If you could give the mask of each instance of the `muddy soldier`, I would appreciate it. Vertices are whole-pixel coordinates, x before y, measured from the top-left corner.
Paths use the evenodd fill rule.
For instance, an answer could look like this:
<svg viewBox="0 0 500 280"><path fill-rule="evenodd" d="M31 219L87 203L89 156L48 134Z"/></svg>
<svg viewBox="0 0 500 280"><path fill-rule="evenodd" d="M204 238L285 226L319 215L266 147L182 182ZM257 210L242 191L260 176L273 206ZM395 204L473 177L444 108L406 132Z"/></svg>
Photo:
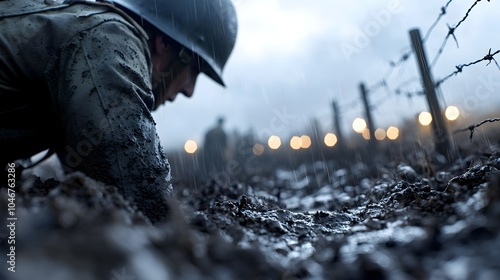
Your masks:
<svg viewBox="0 0 500 280"><path fill-rule="evenodd" d="M136 203L140 210L154 222L163 220L168 210L164 200L172 193L169 163L162 150L151 113L165 102L174 100L177 94L181 93L188 97L192 96L198 74L202 72L223 86L222 71L235 43L237 28L236 14L230 0L116 0L108 1L0 0L0 164L28 158L35 154L46 150L55 152L67 172L79 171L94 179L116 187L127 198Z"/></svg>

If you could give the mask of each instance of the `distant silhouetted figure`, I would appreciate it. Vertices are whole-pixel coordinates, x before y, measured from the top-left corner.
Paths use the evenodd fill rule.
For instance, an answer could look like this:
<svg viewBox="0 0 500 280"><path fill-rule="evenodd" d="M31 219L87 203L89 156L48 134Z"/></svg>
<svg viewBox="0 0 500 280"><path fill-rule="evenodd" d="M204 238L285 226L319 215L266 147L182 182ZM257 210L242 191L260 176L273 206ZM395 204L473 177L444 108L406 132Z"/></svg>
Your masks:
<svg viewBox="0 0 500 280"><path fill-rule="evenodd" d="M204 158L205 170L208 175L212 177L216 176L216 173L226 170L225 169L226 164L225 153L227 145L227 137L223 127L224 122L224 118L220 117L217 121L217 125L211 129L205 134L204 149Z"/></svg>
<svg viewBox="0 0 500 280"><path fill-rule="evenodd" d="M161 144L153 114L162 104L173 101L180 94L191 97L194 93L197 78L202 72L223 87L222 72L236 42L237 28L236 10L231 0L185 0L179 1L135 0L79 1L45 0L0 0L0 187L13 184L12 172L16 161L27 162L24 166L33 166L29 162L33 156L43 151L56 154L64 173L80 172L93 179L115 188L154 223L166 222L171 215L169 199L174 195L171 179L171 169Z"/></svg>

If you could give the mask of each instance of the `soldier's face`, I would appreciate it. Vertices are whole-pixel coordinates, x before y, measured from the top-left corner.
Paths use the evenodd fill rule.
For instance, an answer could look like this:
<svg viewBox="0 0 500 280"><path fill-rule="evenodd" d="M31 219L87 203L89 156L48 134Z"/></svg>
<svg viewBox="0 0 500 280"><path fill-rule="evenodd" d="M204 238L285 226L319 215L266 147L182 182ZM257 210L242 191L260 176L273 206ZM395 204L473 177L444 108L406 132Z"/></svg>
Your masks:
<svg viewBox="0 0 500 280"><path fill-rule="evenodd" d="M173 102L178 94L180 93L184 94L188 98L193 95L198 73L197 69L191 65L186 65L178 71L171 72L166 69L166 72L157 73L157 75L153 74L153 91L157 100L155 102L158 106L168 101Z"/></svg>
<svg viewBox="0 0 500 280"><path fill-rule="evenodd" d="M191 97L193 95L196 82L199 72L198 62L194 60L186 64L180 62L179 60L178 53L176 53L170 48L163 44L161 37L156 39L155 43L156 48L151 57L153 66L152 73L152 87L155 98L155 104L153 110L155 110L161 105L168 101L173 101L180 92L187 97Z"/></svg>

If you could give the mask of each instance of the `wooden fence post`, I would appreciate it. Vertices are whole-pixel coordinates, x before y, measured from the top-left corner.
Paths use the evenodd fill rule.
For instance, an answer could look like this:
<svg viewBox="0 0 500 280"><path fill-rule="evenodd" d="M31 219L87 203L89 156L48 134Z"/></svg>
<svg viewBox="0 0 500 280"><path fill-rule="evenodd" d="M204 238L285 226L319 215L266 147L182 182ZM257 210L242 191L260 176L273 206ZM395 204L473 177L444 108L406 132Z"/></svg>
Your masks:
<svg viewBox="0 0 500 280"><path fill-rule="evenodd" d="M345 149L345 144L340 124L341 123L340 112L336 101L332 101L333 118L333 122L334 126L333 128L335 133L336 133L338 145L341 150Z"/></svg>
<svg viewBox="0 0 500 280"><path fill-rule="evenodd" d="M360 90L365 110L365 115L367 119L367 128L369 132L369 136L370 138L369 140L371 148L373 148L375 153L376 151L377 153L377 143L374 135L375 127L373 121L371 110L368 100L367 96L368 92L364 83L360 83Z"/></svg>
<svg viewBox="0 0 500 280"><path fill-rule="evenodd" d="M420 71L421 76L432 118L432 125L435 141L435 148L437 152L443 155L447 158L448 162L452 161L453 156L450 144L449 135L436 94L435 88L436 87L432 77L423 45L419 29L410 30L411 42Z"/></svg>

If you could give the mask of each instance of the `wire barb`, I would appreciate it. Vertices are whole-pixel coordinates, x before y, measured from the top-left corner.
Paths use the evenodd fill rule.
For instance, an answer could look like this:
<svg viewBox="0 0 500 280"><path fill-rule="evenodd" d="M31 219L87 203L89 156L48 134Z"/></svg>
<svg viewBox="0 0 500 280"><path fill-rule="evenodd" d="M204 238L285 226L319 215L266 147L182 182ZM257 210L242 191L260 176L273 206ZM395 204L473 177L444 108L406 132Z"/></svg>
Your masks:
<svg viewBox="0 0 500 280"><path fill-rule="evenodd" d="M466 131L470 131L470 135L469 138L472 143L472 140L475 129L484 124L489 122L490 123L500 121L500 118L495 118L493 119L488 119L484 120L478 124L473 124L463 129L457 130L453 133L457 133Z"/></svg>
<svg viewBox="0 0 500 280"><path fill-rule="evenodd" d="M445 6L441 7L441 12L437 18L431 26L426 33L426 34L424 37L423 42L427 42L426 41L435 27L439 22L444 15L446 14L446 10L450 4L453 0L449 0L446 4Z"/></svg>
<svg viewBox="0 0 500 280"><path fill-rule="evenodd" d="M481 62L482 61L488 61L488 66L493 60L497 66L497 67L500 71L500 66L494 58L494 56L500 53L500 50L495 51L497 52L491 53L491 49L490 47L488 54L486 55L482 58L472 62L455 66L456 70L443 78L436 83L434 87L438 87L444 82L448 79L462 72L463 68L468 67Z"/></svg>

